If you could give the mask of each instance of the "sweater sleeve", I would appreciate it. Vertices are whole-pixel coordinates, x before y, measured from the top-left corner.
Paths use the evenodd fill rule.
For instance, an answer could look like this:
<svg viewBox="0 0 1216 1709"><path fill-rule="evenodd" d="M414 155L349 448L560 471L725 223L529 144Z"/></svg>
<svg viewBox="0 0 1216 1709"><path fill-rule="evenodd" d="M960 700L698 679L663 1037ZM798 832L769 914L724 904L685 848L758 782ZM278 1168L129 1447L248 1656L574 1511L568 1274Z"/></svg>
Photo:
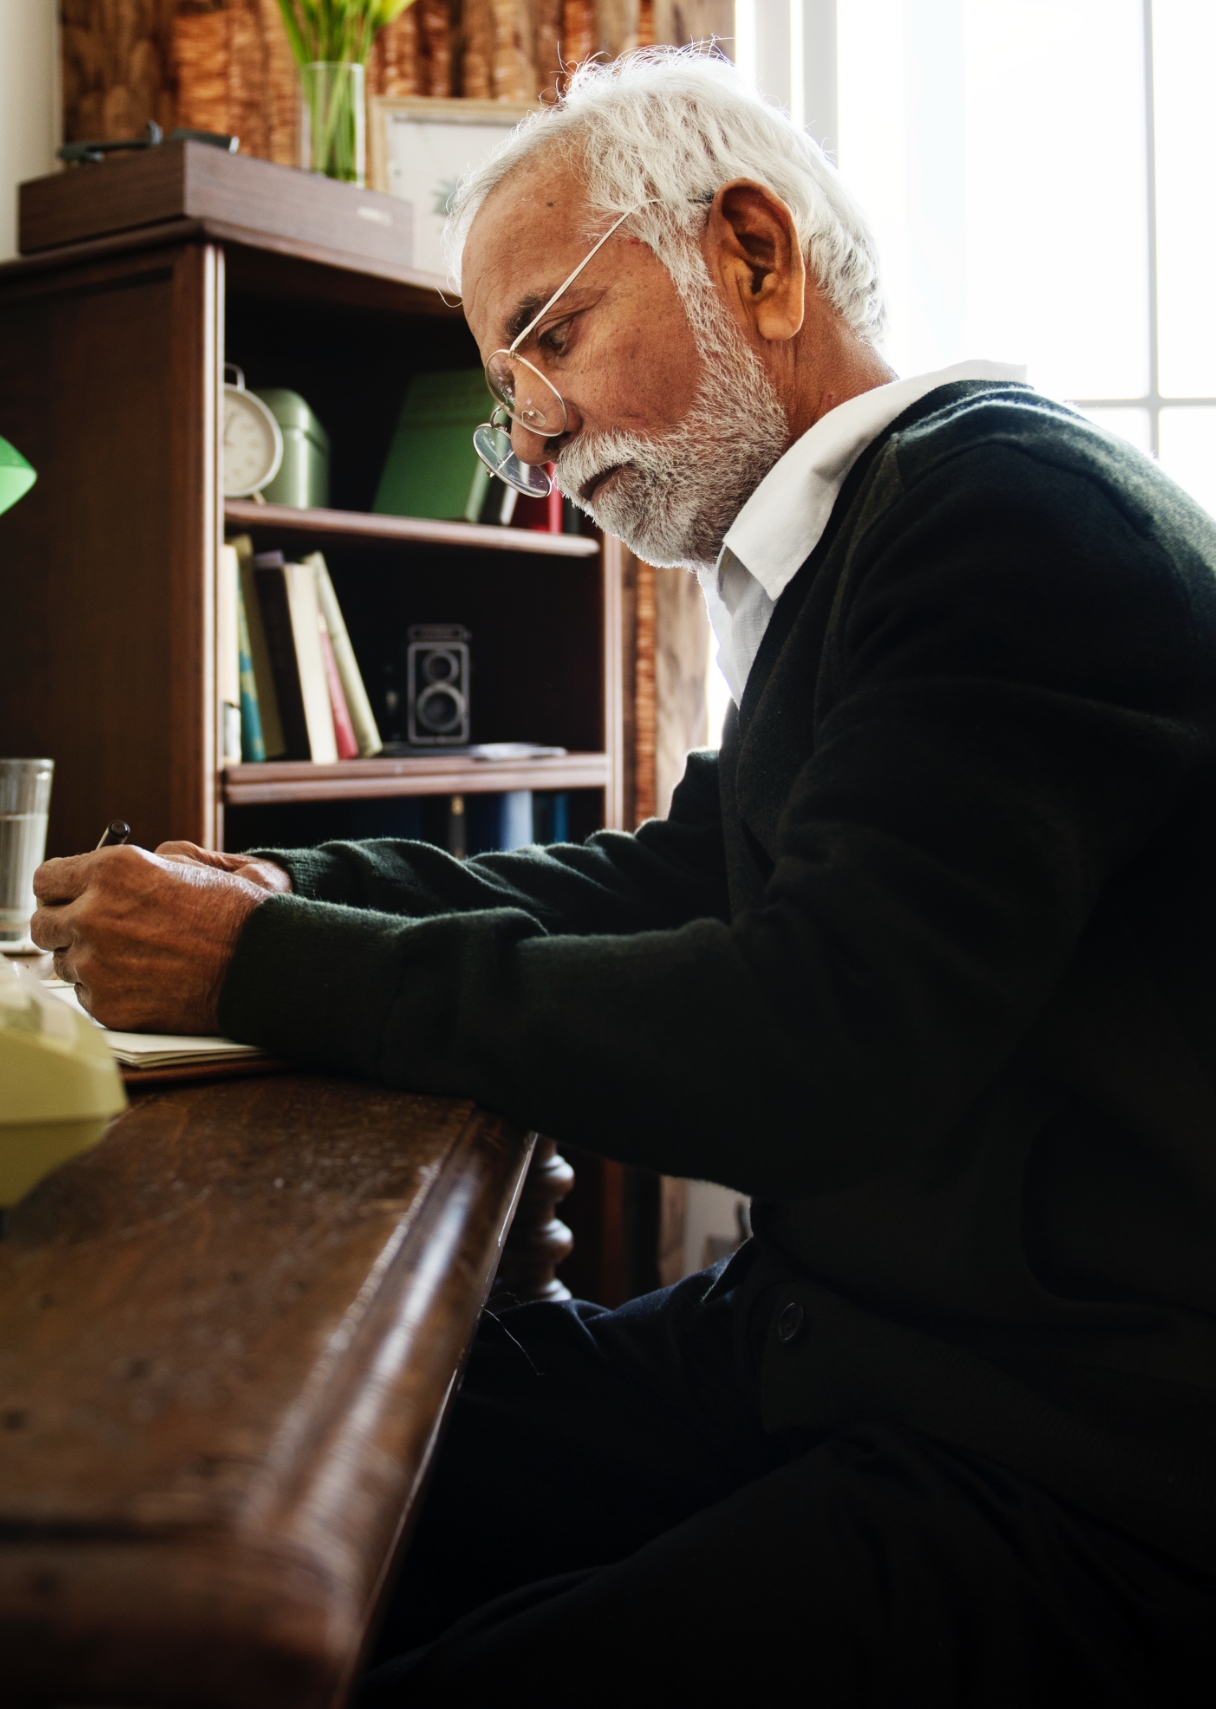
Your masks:
<svg viewBox="0 0 1216 1709"><path fill-rule="evenodd" d="M460 861L428 843L388 840L328 843L316 849L252 851L285 867L297 898L413 918L505 908L521 909L550 932L615 934L673 925L705 915L727 918L729 908L722 836L716 751L691 752L685 774L674 794L668 819L647 821L634 835L603 831L580 845L539 846Z"/></svg>
<svg viewBox="0 0 1216 1709"><path fill-rule="evenodd" d="M466 910L416 920L295 897L271 898L249 918L222 995L221 1022L234 1037L421 1091L467 1095L543 1132L678 1175L708 1177L766 1197L799 1198L897 1167L924 1165L1012 1054L1062 974L1105 878L1150 835L1205 757L1193 715L1193 649L1175 565L1097 480L1007 445L980 443L901 487L852 553L837 592L819 682L832 682L779 824L775 866L762 902L727 921L718 911L669 922L617 907L570 911L579 931L499 888L505 860L458 901ZM740 777L787 662L782 654L742 739ZM803 716L817 659L808 661L784 716ZM600 843L580 879L614 861Z"/></svg>

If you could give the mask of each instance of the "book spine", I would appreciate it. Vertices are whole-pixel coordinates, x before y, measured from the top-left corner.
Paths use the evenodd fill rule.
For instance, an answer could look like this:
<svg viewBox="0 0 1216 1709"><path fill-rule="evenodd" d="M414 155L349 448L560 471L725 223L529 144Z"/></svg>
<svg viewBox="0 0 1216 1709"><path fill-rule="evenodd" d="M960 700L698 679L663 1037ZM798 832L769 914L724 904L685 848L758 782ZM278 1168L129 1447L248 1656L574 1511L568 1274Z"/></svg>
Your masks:
<svg viewBox="0 0 1216 1709"><path fill-rule="evenodd" d="M339 761L358 757L358 746L338 670L331 637L322 611L319 617L321 647L331 708L337 754Z"/></svg>
<svg viewBox="0 0 1216 1709"><path fill-rule="evenodd" d="M237 555L232 545L223 545L220 550L217 596L217 682L220 724L220 746L223 764L237 764L241 759L240 716L239 648L237 615L239 572Z"/></svg>
<svg viewBox="0 0 1216 1709"><path fill-rule="evenodd" d="M487 488L477 520L484 524L496 526L508 526L511 522L519 495L516 489L497 479L490 478L487 470Z"/></svg>
<svg viewBox="0 0 1216 1709"><path fill-rule="evenodd" d="M363 757L371 757L379 753L383 745L372 708L323 554L315 552L304 560L315 567L318 598L327 626L359 753Z"/></svg>
<svg viewBox="0 0 1216 1709"><path fill-rule="evenodd" d="M482 520L482 513L492 477L487 467L479 459L473 474L468 500L465 507L464 520L475 524Z"/></svg>
<svg viewBox="0 0 1216 1709"><path fill-rule="evenodd" d="M315 764L331 764L337 761L337 749L332 710L321 645L320 613L315 566L293 562L284 566L292 633L307 732L309 756Z"/></svg>
<svg viewBox="0 0 1216 1709"><path fill-rule="evenodd" d="M250 653L257 693L264 750L266 759L277 759L287 756L287 746L280 714L275 681L252 560L253 555L252 542L248 536L241 536L232 542L238 555L242 592L250 643Z"/></svg>
<svg viewBox="0 0 1216 1709"><path fill-rule="evenodd" d="M266 567L253 572L264 627L269 666L275 688L286 757L290 759L309 759L311 754L304 702L293 632L286 567Z"/></svg>
<svg viewBox="0 0 1216 1709"><path fill-rule="evenodd" d="M562 533L562 496L555 484L548 497L520 496L509 519L511 526L531 531ZM545 465L551 480L554 476L554 465Z"/></svg>
<svg viewBox="0 0 1216 1709"><path fill-rule="evenodd" d="M242 762L250 763L263 762L266 757L257 686L253 668L243 588L238 574L236 584L240 713L240 749Z"/></svg>
<svg viewBox="0 0 1216 1709"><path fill-rule="evenodd" d="M511 850L529 845L534 841L534 813L532 791L521 791L480 793L465 798L466 821L466 850L468 855Z"/></svg>

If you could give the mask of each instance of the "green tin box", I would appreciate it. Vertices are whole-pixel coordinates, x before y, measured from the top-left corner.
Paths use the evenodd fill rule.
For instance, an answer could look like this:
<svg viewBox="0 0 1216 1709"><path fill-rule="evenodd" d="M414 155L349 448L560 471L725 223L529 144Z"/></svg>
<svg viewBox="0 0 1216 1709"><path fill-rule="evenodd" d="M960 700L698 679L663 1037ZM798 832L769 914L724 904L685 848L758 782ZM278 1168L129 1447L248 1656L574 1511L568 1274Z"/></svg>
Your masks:
<svg viewBox="0 0 1216 1709"><path fill-rule="evenodd" d="M274 478L262 491L266 502L301 508L327 507L329 499L329 441L326 431L303 397L293 391L280 388L262 388L256 392L278 422L283 437L283 455L280 467Z"/></svg>

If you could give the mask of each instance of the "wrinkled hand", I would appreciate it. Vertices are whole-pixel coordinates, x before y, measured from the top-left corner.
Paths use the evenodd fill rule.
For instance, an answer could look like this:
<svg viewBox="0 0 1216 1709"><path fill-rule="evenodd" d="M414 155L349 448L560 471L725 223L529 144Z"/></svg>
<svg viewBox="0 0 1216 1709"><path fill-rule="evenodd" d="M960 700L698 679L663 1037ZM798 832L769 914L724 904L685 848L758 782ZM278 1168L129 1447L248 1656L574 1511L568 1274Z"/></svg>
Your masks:
<svg viewBox="0 0 1216 1709"><path fill-rule="evenodd" d="M272 893L289 893L293 889L289 873L273 862L241 854L229 854L205 849L187 841L172 841L160 844L154 853L162 859L180 864L200 866L238 875Z"/></svg>
<svg viewBox="0 0 1216 1709"><path fill-rule="evenodd" d="M34 889L39 905L31 923L31 935L37 947L54 952L54 973L76 985L80 1002L99 1021L118 1030L203 1034L216 1033L218 999L233 951L248 915L270 894L292 889L287 872L270 862L206 851L189 843L166 843L153 853L126 844L44 863L35 874Z"/></svg>

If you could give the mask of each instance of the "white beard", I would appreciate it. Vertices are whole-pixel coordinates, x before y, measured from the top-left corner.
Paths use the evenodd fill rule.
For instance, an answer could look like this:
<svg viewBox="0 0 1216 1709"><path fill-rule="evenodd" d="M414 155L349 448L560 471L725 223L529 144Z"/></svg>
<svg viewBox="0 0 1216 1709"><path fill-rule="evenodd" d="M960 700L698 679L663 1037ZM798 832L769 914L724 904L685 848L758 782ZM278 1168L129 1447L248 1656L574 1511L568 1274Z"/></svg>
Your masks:
<svg viewBox="0 0 1216 1709"><path fill-rule="evenodd" d="M713 565L726 534L747 499L789 446L789 422L772 382L738 330L707 277L702 276L685 295L685 302L704 372L688 414L673 430L656 440L618 432L581 434L559 454L556 467L559 488L607 532L617 535L643 560L659 567ZM590 504L577 495L600 471L620 465L608 488Z"/></svg>

